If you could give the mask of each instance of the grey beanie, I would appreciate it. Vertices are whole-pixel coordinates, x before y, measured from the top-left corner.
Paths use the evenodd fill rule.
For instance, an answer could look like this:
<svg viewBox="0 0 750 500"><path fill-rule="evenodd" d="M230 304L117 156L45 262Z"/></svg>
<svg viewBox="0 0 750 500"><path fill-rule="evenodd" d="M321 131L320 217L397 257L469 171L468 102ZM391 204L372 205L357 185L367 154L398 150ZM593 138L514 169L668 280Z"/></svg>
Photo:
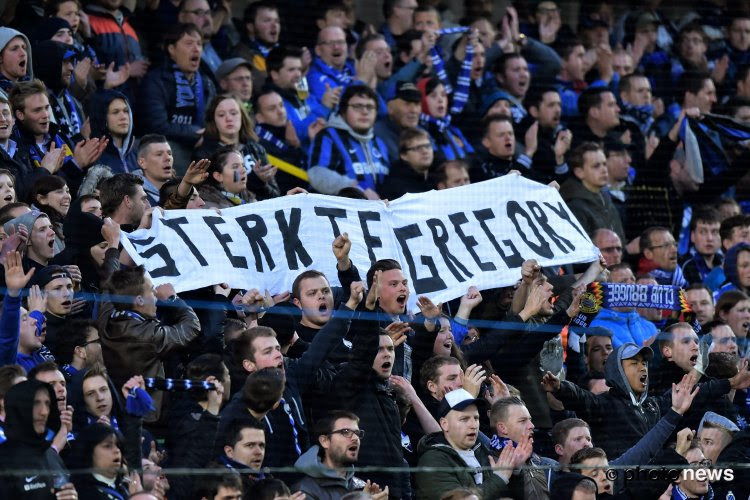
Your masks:
<svg viewBox="0 0 750 500"><path fill-rule="evenodd" d="M48 217L46 214L36 209L32 210L7 222L2 226L6 234L9 234L10 226L14 227L17 233L20 225L22 224L26 227L30 238L35 221L40 217Z"/></svg>
<svg viewBox="0 0 750 500"><path fill-rule="evenodd" d="M26 35L19 31L8 27L0 27L0 51L1 53L14 37L20 37L25 41L26 45L27 60L26 64L27 75L29 78L33 78L32 54L30 41Z"/></svg>

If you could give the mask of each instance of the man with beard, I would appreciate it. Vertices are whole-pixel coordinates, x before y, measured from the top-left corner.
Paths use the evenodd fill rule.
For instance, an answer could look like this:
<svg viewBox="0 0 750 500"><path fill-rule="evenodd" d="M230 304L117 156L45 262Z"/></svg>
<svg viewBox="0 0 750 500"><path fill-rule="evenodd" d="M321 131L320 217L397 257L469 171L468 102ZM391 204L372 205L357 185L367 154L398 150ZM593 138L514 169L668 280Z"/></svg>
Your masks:
<svg viewBox="0 0 750 500"><path fill-rule="evenodd" d="M268 58L271 51L279 46L279 41L281 30L281 23L277 5L273 2L264 0L251 3L245 10L243 18L246 33L242 37L240 43L234 47L232 55L242 58L250 63L252 70L252 83L254 88L261 89L267 79L268 73Z"/></svg>
<svg viewBox="0 0 750 500"><path fill-rule="evenodd" d="M123 173L112 176L101 183L101 193L102 213L104 217L109 217L125 231L131 231L138 227L145 213L150 207L148 196L143 188L144 180L136 175L127 173Z"/></svg>
<svg viewBox="0 0 750 500"><path fill-rule="evenodd" d="M316 423L315 433L317 437L318 443L305 452L294 464L305 476L292 489L303 493L312 498L338 498L352 491L362 491L372 495L372 499L388 499L388 486L381 492L379 486L362 480L356 477L351 469L358 461L360 440L364 433L359 427L359 417L350 412L338 410L330 413Z"/></svg>
<svg viewBox="0 0 750 500"><path fill-rule="evenodd" d="M562 182L567 175L569 169L564 157L570 147L573 133L561 126L561 104L560 95L554 87L533 88L527 95L524 102L530 115L535 121L530 123L527 129L529 134L533 134L532 127L536 126L536 145L532 135L527 143L526 155L532 158L531 169L540 182L548 183L553 180Z"/></svg>

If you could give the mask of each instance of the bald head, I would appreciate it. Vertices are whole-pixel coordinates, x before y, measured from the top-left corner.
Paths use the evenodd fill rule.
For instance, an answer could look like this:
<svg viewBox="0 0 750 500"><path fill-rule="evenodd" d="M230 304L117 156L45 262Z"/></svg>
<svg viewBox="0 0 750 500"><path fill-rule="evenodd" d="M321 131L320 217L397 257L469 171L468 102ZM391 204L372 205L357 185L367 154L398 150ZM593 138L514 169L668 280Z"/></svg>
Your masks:
<svg viewBox="0 0 750 500"><path fill-rule="evenodd" d="M606 261L608 266L619 264L622 260L623 250L622 243L618 235L614 232L608 229L597 229L592 236L593 243L601 252Z"/></svg>
<svg viewBox="0 0 750 500"><path fill-rule="evenodd" d="M325 63L337 69L341 69L344 67L348 53L345 33L339 26L329 26L322 29L318 34L315 50L317 56L321 58Z"/></svg>

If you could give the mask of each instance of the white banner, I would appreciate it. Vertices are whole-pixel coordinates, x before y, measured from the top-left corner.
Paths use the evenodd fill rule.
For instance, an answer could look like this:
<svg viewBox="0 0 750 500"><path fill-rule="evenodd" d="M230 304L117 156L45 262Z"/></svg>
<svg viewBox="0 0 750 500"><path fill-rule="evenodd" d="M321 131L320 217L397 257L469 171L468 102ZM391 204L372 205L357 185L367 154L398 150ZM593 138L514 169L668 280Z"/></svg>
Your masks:
<svg viewBox="0 0 750 500"><path fill-rule="evenodd" d="M511 175L489 181L446 190L407 195L389 203L359 200L314 194L289 196L222 210L220 214L210 210L172 210L154 218L152 227L127 234L122 243L136 263L144 265L155 284L172 283L178 292L225 282L234 288L268 290L273 294L289 291L296 276L306 269L316 269L326 274L332 285L337 285L336 261L330 249L336 235L346 232L353 243L350 256L363 278L373 261L392 257L400 262L411 287L410 310L414 309L417 295L426 295L436 302L445 302L461 295L472 285L485 289L514 284L520 277L520 266L525 259L535 258L542 266L557 266L570 263L592 261L598 257L598 251L560 197L555 189L515 175Z"/></svg>

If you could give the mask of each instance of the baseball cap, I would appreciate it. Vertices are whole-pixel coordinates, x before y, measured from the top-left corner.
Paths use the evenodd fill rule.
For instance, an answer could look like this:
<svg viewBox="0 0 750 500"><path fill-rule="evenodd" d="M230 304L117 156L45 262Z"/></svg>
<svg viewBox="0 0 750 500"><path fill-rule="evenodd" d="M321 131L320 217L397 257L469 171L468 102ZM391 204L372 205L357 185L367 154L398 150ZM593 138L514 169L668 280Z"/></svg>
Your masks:
<svg viewBox="0 0 750 500"><path fill-rule="evenodd" d="M226 77L236 69L241 66L245 66L252 71L252 67L250 63L243 58L239 57L234 57L226 60L220 64L216 71L216 76L217 80L221 80Z"/></svg>
<svg viewBox="0 0 750 500"><path fill-rule="evenodd" d="M707 411L704 415L700 422L698 429L697 434L699 434L703 428L705 423L707 423L724 428L726 430L731 433L737 432L741 429L733 422L729 419L723 416L711 411Z"/></svg>
<svg viewBox="0 0 750 500"><path fill-rule="evenodd" d="M37 270L33 276L28 286L38 285L42 290L49 283L54 280L60 278L66 278L73 279L69 273L64 267L57 265L50 265Z"/></svg>
<svg viewBox="0 0 750 500"><path fill-rule="evenodd" d="M647 346L641 347L633 343L628 343L623 345L621 360L629 359L633 358L639 354L643 356L646 361L649 361L653 358L654 354L651 348Z"/></svg>
<svg viewBox="0 0 750 500"><path fill-rule="evenodd" d="M469 392L462 388L446 393L443 399L440 403L439 410L439 418L445 417L451 410L461 411L472 405L476 405L480 410L488 408L488 404L486 400L479 398L473 398Z"/></svg>
<svg viewBox="0 0 750 500"><path fill-rule="evenodd" d="M401 99L408 102L421 103L421 94L419 90L414 83L407 81L399 81L396 85L395 93L393 99Z"/></svg>
<svg viewBox="0 0 750 500"><path fill-rule="evenodd" d="M655 13L647 11L644 11L639 14L636 19L636 28L641 28L646 27L652 25L657 25L661 24L659 19Z"/></svg>

